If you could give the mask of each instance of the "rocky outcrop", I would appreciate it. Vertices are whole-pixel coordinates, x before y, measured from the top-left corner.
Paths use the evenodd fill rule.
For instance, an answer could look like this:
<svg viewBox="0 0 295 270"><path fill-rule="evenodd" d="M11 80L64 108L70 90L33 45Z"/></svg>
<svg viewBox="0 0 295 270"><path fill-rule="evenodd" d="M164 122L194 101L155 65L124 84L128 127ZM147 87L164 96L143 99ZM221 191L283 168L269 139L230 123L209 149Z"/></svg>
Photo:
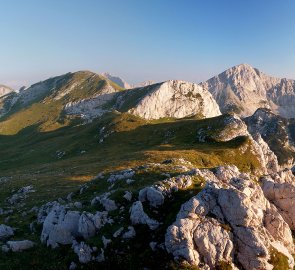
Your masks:
<svg viewBox="0 0 295 270"><path fill-rule="evenodd" d="M208 124L203 126L197 130L197 137L198 141L203 142L209 141L226 142L241 136L249 136L249 132L248 132L246 124L236 115L232 114L228 114L222 116L218 118L218 122L216 121L213 123L208 122Z"/></svg>
<svg viewBox="0 0 295 270"><path fill-rule="evenodd" d="M197 115L201 117L212 117L220 115L219 107L209 92L196 84L180 81L173 80L137 89L126 91L118 95L118 96L115 108L120 111L127 111L137 116L147 119L158 119L168 117L180 118Z"/></svg>
<svg viewBox="0 0 295 270"><path fill-rule="evenodd" d="M74 241L72 247L74 251L78 256L79 260L80 263L84 264L88 263L94 259L94 258L92 255L93 251L94 252L92 248L84 242L79 243L76 241Z"/></svg>
<svg viewBox="0 0 295 270"><path fill-rule="evenodd" d="M14 205L26 199L29 193L31 193L35 192L33 186L26 186L21 188L16 192L9 198L7 200L9 204Z"/></svg>
<svg viewBox="0 0 295 270"><path fill-rule="evenodd" d="M150 218L144 211L142 203L139 201L135 202L134 202L130 209L130 219L132 224L135 225L141 224L146 225L152 230L154 230L159 227L159 222L155 220Z"/></svg>
<svg viewBox="0 0 295 270"><path fill-rule="evenodd" d="M151 207L158 207L164 203L165 197L169 196L172 192L176 192L179 190L183 190L187 188L192 185L192 177L189 175L182 174L184 175L179 175L175 177L169 178L157 183L152 186L143 188L139 191L139 195L138 197L139 201L143 202L148 201Z"/></svg>
<svg viewBox="0 0 295 270"><path fill-rule="evenodd" d="M72 244L75 239L78 238L88 239L94 236L106 223L110 223L112 221L107 217L109 212L99 212L99 211L94 214L86 212L81 213L77 211L68 210L66 207L57 203L52 203L50 209L46 215L46 211L44 211L49 205L45 206L39 210L38 217L39 223L43 223L43 227L41 235L41 242L45 243L53 248L63 245ZM43 215L47 216L43 219Z"/></svg>
<svg viewBox="0 0 295 270"><path fill-rule="evenodd" d="M294 165L295 155L295 142L294 123L294 119L286 119L278 115L274 114L271 110L265 109L258 109L253 115L244 119L245 123L247 124L249 132L254 136L254 134L260 134L262 138L269 146L272 151L277 155L279 163L281 164L281 166L290 168Z"/></svg>
<svg viewBox="0 0 295 270"><path fill-rule="evenodd" d="M4 224L1 224L0 227L0 240L2 241L7 239L14 235L14 229L11 227Z"/></svg>
<svg viewBox="0 0 295 270"><path fill-rule="evenodd" d="M220 263L226 263L235 269L237 269L236 261L245 269L273 269L269 262L272 249L276 249L287 257L290 268L295 264L291 254L294 252L294 248L291 230L278 211L264 196L262 189L250 179L249 175L240 173L234 166L232 169L224 168L219 168L215 171L214 175L211 179L212 172L205 170L202 171L202 176L207 176L207 185L198 195L193 197L187 202L183 204L175 222L167 230L165 241L166 248L168 252L174 255L175 259L184 260L194 265L204 264L211 269L217 268Z"/></svg>
<svg viewBox="0 0 295 270"><path fill-rule="evenodd" d="M262 187L265 197L275 205L284 219L288 224L292 230L295 230L295 177L291 170L285 170L277 173L263 178L261 179Z"/></svg>
<svg viewBox="0 0 295 270"><path fill-rule="evenodd" d="M72 244L73 240L79 235L79 230L78 232L79 227L80 213L76 211L68 211L62 206L58 205L53 207L44 221L41 236L41 242L45 243L49 246L54 247L52 248L58 247L59 244L65 245L68 244Z"/></svg>
<svg viewBox="0 0 295 270"><path fill-rule="evenodd" d="M201 86L208 90L216 100L220 107L222 113L234 112L243 117L251 115L259 108L270 108L274 112L280 114L281 116L289 118L295 116L295 81L293 80L281 79L268 76L265 74L247 64L242 64L229 69L201 84Z"/></svg>
<svg viewBox="0 0 295 270"><path fill-rule="evenodd" d="M35 243L29 240L23 240L19 241L8 241L6 244L6 250L9 251L16 252L20 252L29 249L33 248L35 245ZM2 248L3 250L3 247Z"/></svg>
<svg viewBox="0 0 295 270"><path fill-rule="evenodd" d="M257 133L252 136L253 138L253 142L256 152L256 154L259 159L261 166L264 171L265 174L269 174L278 172L280 168L277 157L274 153L269 147L267 143L264 141L259 133Z"/></svg>

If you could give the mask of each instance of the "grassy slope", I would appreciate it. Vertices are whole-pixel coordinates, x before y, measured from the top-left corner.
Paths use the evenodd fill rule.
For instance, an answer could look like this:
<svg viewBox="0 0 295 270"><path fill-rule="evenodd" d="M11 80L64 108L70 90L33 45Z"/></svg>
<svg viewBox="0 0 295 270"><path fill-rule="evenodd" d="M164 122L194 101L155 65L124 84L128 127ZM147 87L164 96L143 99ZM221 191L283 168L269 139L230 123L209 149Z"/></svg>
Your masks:
<svg viewBox="0 0 295 270"><path fill-rule="evenodd" d="M101 91L108 85L114 88L115 91L120 91L123 89L114 83L99 75L88 71L82 71L74 73L69 73L59 77L52 78L40 83L48 89L48 91L38 96L29 103L24 106L20 101L16 103L8 114L1 118L0 127L0 134L9 135L15 135L23 129L37 124L42 131L51 131L69 125L72 119L69 117L65 117L62 111L65 105L69 102L73 102L94 96ZM59 93L65 92L69 89L72 89L68 93L59 99L56 99Z"/></svg>
<svg viewBox="0 0 295 270"><path fill-rule="evenodd" d="M197 130L210 122L211 125L219 125L221 117L203 120L194 119L146 121L128 114L111 113L90 124L64 127L53 131L41 132L38 125L31 126L14 135L0 137L0 176L12 177L10 181L3 183L0 192L0 207L5 206L5 199L11 195L11 190L32 184L38 192L30 194L25 206L15 210L7 224L17 227L18 232L15 238L27 238L38 241L40 232L35 235L30 234L28 224L35 219L33 213L19 220L21 212L55 199L66 196L69 192L77 190L78 186L90 180L101 171L107 172L148 163L149 162L160 162L169 158L178 158L182 157L190 161L197 167L212 167L223 164L236 164L242 171L248 171L258 166L256 158L248 151L242 154L238 147L249 144L247 138L239 138L233 141L225 143L197 143L195 137ZM64 248L53 251L40 245L39 247L16 256L14 254L0 255L0 269L27 269L34 267L41 269L67 269L70 261L77 257ZM141 245L134 243L133 259L124 255L116 255L116 265L106 265L107 268L118 266L122 260L126 262L121 269L133 269L127 266L134 263L134 258L138 256L138 266L153 256ZM161 172L153 171L146 174L138 176L138 185L134 187L134 193L143 186L162 179ZM188 193L184 193L175 203L169 206L171 210L169 222L173 221L181 203L188 199ZM93 184L91 191L103 192L107 189L103 181ZM103 126L106 132L113 132L102 144L98 143L101 137L99 132ZM60 159L56 155L56 151L65 151L65 156ZM114 196L121 196L126 187L121 187ZM145 228L141 228L143 235L147 234ZM0 217L0 224L4 222L4 217ZM142 239L143 244L147 241L152 239ZM87 193L84 200L89 200ZM89 269L96 268L90 264ZM52 261L58 262L53 266ZM41 255L46 254L46 259Z"/></svg>

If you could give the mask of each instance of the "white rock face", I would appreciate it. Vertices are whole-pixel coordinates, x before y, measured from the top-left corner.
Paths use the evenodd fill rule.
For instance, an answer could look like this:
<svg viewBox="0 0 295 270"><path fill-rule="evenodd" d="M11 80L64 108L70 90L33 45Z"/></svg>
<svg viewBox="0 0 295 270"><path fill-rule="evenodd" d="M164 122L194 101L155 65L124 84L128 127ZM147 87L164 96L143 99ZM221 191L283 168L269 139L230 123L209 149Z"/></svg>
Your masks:
<svg viewBox="0 0 295 270"><path fill-rule="evenodd" d="M64 109L67 114L72 115L78 115L82 117L82 119L87 120L91 120L104 114L107 110L103 108L103 105L110 101L114 98L116 92L114 88L109 85L107 85L104 89L94 96L84 99L82 99L78 101L70 102L66 104Z"/></svg>
<svg viewBox="0 0 295 270"><path fill-rule="evenodd" d="M7 95L9 93L13 92L14 90L6 86L2 85L0 85L0 97Z"/></svg>
<svg viewBox="0 0 295 270"><path fill-rule="evenodd" d="M285 170L267 177L262 178L261 183L262 181L262 188L266 198L270 201L277 207L285 221L286 221L292 230L295 230L295 177L291 170Z"/></svg>
<svg viewBox="0 0 295 270"><path fill-rule="evenodd" d="M261 164L264 169L265 167L265 172L269 174L278 172L280 167L279 166L277 156L273 153L275 152L271 151L267 143L264 141L259 133L252 135L254 141L258 144L259 147L257 147L259 154Z"/></svg>
<svg viewBox="0 0 295 270"><path fill-rule="evenodd" d="M166 117L172 117L179 118L196 115L201 115L205 117L213 117L221 114L218 106L211 94L196 84L182 81L171 80L166 82L128 91L128 92L122 94L117 100L117 104L116 106L118 110L123 107L125 102L132 100L133 105L129 108L129 112L140 117L147 119L158 119ZM137 92L142 95L136 99L133 95Z"/></svg>
<svg viewBox="0 0 295 270"><path fill-rule="evenodd" d="M275 248L282 253L288 258L290 269L294 266L294 261L291 254L294 252L294 245L290 228L284 220L277 209L265 198L262 190L259 185L252 181L248 174L242 174L233 166L225 168L223 167L218 168L212 178L212 172L205 170L201 170L200 176L205 177L208 183L204 189L197 195L193 197L187 202L183 204L174 224L167 229L165 240L165 245L168 252L173 254L176 259L183 259L194 265L205 264L210 269L215 269L221 261L226 262L231 265L233 269L239 269L234 264L234 256L245 270L260 269L273 269L269 262L271 249Z"/></svg>
<svg viewBox="0 0 295 270"><path fill-rule="evenodd" d="M268 76L256 69L246 64L242 64L229 69L219 75L214 77L203 83L201 85L211 93L219 105L222 112L233 111L244 117L251 115L260 107L269 108L284 117L290 118L295 115L295 80L280 79Z"/></svg>

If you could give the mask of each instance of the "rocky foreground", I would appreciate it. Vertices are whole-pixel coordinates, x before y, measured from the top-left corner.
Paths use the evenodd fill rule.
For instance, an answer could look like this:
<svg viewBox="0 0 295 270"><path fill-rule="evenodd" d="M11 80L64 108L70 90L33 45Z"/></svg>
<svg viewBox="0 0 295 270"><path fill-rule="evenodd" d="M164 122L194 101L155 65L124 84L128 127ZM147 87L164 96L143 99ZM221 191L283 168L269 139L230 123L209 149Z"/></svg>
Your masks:
<svg viewBox="0 0 295 270"><path fill-rule="evenodd" d="M94 179L66 197L34 207L26 213L21 213L20 218L32 213L35 218L29 225L32 234L38 234L41 244L53 249L65 246L77 256L68 266L71 270L93 263L103 268L114 254L119 254L131 248L131 241L148 241L148 248L151 252L163 254L181 265L195 266L199 269L294 269L294 246L292 232L295 228L295 177L291 169L283 169L278 163L277 158L259 134L249 133L246 125L238 116L228 115L223 118L223 123L212 132L209 125L196 133L196 140L203 142L213 141L230 141L240 137L247 137L248 141L242 151L251 151L258 159L260 166L251 173L241 172L234 164L210 169L197 169L191 163L183 159L166 160L161 163L150 163L105 174L101 173ZM18 252L36 247L40 242L26 239L20 239L18 229L5 224L0 224L0 236L2 252ZM9 224L9 214L24 203L30 194L37 191L31 185L13 192L6 202L6 207L0 210ZM143 227L147 235L142 235ZM13 238L17 233L18 239ZM176 209L175 213L169 209Z"/></svg>

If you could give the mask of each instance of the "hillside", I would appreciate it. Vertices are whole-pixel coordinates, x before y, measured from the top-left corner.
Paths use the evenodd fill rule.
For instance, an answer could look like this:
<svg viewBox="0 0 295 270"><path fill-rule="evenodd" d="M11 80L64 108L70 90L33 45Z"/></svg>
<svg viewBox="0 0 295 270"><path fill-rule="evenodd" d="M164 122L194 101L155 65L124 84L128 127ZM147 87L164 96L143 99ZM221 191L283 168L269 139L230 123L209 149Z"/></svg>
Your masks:
<svg viewBox="0 0 295 270"><path fill-rule="evenodd" d="M99 75L88 71L79 71L81 72L71 73L56 77L37 83L26 89L18 93L13 93L8 95L1 99L2 115L0 129L0 134L14 134L29 126L38 125L40 129L45 131L52 130L68 125L71 121L75 120L76 116L87 119L99 116L104 112L102 106L111 100L116 92L122 90L119 86ZM84 115L84 110L88 111Z"/></svg>
<svg viewBox="0 0 295 270"><path fill-rule="evenodd" d="M29 224L35 220L37 211L29 211L34 207L39 209L44 203L58 199L61 203L72 191L76 196L74 200L78 200L82 203L84 211L93 211L88 202L92 197L94 191L97 195L107 193L109 185L105 182L96 178L98 174L108 175L117 173L113 171L129 168L139 168L143 166L136 177L136 184L130 185L121 185L112 196L118 204L125 190L131 191L135 196L141 188L166 178L168 174L177 175L187 168L210 168L225 164L236 164L241 171L254 173L261 170L261 162L257 156L256 147L253 141L249 140L246 130L242 128L246 133L241 133L241 126L235 126L239 132L237 136L233 129L231 137L225 136L224 129L230 119L235 119L228 116L221 116L212 119L198 120L193 119L173 120L169 122L147 121L126 113L110 113L105 115L100 119L86 125L73 127L64 127L54 131L40 132L37 127L28 128L16 135L10 136L1 136L0 153L2 157L0 166L2 186L1 193L1 207L5 213L13 209L13 214L9 214L10 218L7 221L7 214L0 216L1 222L16 227L16 239L28 239L38 243L41 231L39 225L34 229L35 233L31 233ZM34 257L34 265L40 269L49 269L52 260L59 260L60 264L57 269L67 269L71 259L77 261L67 246L52 250L44 246L40 243L34 248L18 255L17 260L13 253L3 255L7 259L0 259L1 269L8 269L8 265L22 269L27 269L32 266L32 262L27 261L26 257ZM25 186L32 186L36 192L29 193L23 198L12 204L7 201L15 192ZM131 256L129 261L122 265L123 269L128 269L128 263L132 263L136 268L158 255L151 252L141 263ZM107 239L119 229L116 221L114 225L106 227L102 232ZM196 135L209 126L213 131L216 126L216 133L211 132L205 140ZM177 211L180 204L190 197L190 192L182 194L173 207ZM80 185L89 182L91 187L81 196L76 192ZM102 234L87 242L100 247ZM140 247L141 253L148 249L149 242L144 241ZM176 214L172 212L164 224L171 222ZM200 190L201 181L196 178L196 191ZM109 253L114 248L124 249L124 246L110 246ZM162 263L166 264L173 261L166 256ZM148 171L144 169L145 164L154 164ZM119 262L120 254L113 263L112 268ZM167 159L167 165L156 167ZM117 212L109 213L116 219ZM163 236L163 227L158 233ZM89 269L97 264L88 264ZM136 230L145 230L139 226ZM46 254L46 260L41 254ZM127 204L122 201L122 205Z"/></svg>
<svg viewBox="0 0 295 270"><path fill-rule="evenodd" d="M290 168L294 167L294 120L278 116L268 109L260 108L252 115L243 119L231 112L222 114L216 101L205 85L174 80L132 89L124 89L101 75L86 71L81 71L52 78L35 84L19 93L12 92L0 98L0 184L0 269L72 269L192 269L211 270L240 269L244 270L265 269L294 269L295 177Z"/></svg>
<svg viewBox="0 0 295 270"><path fill-rule="evenodd" d="M229 69L201 84L206 89L211 92L219 105L222 113L231 112L237 113L243 117L252 115L259 107L272 109L273 112L287 118L292 118L295 114L295 81L291 80L275 78L267 75L260 71L246 64L242 64Z"/></svg>

